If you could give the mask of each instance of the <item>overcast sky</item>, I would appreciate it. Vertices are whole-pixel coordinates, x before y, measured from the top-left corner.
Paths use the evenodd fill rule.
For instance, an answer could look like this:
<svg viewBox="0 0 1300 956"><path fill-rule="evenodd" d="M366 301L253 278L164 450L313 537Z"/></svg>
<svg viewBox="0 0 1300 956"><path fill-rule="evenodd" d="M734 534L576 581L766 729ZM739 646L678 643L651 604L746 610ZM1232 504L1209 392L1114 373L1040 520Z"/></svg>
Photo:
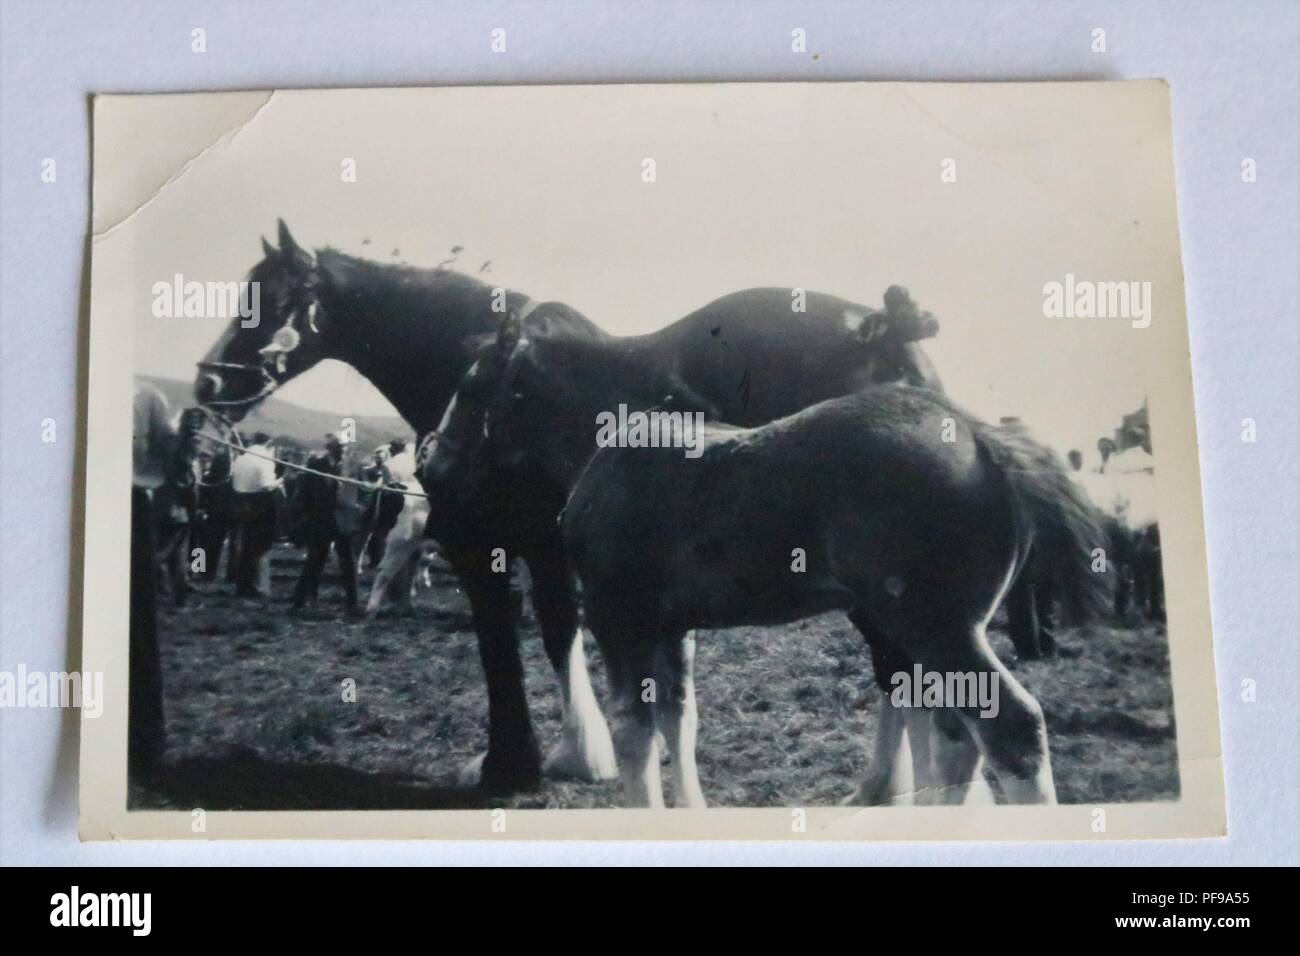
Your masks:
<svg viewBox="0 0 1300 956"><path fill-rule="evenodd" d="M943 323L928 347L953 398L986 418L1017 414L1057 449L1086 448L1140 404L1170 338L1162 329L1183 321L1165 96L1158 84L1124 85L764 85L364 91L115 99L100 103L96 132L96 292L133 327L136 371L185 379L222 329L220 321L152 318L150 288L177 273L199 281L240 279L260 257L259 234L273 237L277 215L285 217L301 243L431 266L462 245L459 266L472 274L491 259L488 281L572 305L615 334L662 327L721 294L757 285L802 286L877 306L887 285L901 283ZM1043 285L1068 273L1084 279L1150 281L1154 288L1153 327L1140 331L1124 320L1052 319L1043 315ZM328 362L280 390L283 399L339 413L391 413L391 408L357 373ZM343 159L356 160L357 183L342 182ZM644 158L656 161L656 182L642 182ZM945 159L955 162L956 182L942 181Z"/></svg>

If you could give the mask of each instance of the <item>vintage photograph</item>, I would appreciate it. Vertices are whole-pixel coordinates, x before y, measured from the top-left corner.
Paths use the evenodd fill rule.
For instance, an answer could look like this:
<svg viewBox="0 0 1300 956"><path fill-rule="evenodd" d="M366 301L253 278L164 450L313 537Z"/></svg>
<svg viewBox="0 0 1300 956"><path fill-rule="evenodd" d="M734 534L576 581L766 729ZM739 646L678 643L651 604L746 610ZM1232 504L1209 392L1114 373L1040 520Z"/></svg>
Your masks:
<svg viewBox="0 0 1300 956"><path fill-rule="evenodd" d="M1222 834L1223 782L1167 86L1159 81L983 84L783 83L289 91L95 97L84 638L86 668L106 673L105 715L82 723L82 838L304 836L836 839L1070 839Z"/></svg>

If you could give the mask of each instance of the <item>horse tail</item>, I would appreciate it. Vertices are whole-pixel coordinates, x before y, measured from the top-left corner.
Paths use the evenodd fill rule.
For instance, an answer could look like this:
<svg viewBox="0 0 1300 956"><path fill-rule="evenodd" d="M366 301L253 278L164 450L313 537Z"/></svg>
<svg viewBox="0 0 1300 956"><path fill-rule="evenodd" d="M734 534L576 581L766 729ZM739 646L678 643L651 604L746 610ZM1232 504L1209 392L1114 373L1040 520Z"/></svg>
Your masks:
<svg viewBox="0 0 1300 956"><path fill-rule="evenodd" d="M1001 473L1008 487L1017 528L1021 567L1032 547L1052 578L1056 594L1066 612L1078 621L1102 617L1111 606L1115 578L1107 564L1105 571L1094 571L1096 548L1109 552L1111 545L1100 513L1070 476L1054 451L1033 440L1021 426L995 426L971 421L977 444Z"/></svg>

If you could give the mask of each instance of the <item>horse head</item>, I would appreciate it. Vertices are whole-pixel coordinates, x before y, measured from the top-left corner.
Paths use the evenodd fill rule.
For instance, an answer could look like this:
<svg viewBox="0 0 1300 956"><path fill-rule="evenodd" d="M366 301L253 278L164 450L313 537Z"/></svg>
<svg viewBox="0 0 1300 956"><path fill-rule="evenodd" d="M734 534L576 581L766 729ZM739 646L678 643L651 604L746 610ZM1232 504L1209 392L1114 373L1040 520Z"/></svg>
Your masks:
<svg viewBox="0 0 1300 956"><path fill-rule="evenodd" d="M905 288L896 285L888 288L884 295L884 310L872 312L865 316L856 330L856 336L864 342L883 345L892 344L906 344L933 337L939 332L939 320L931 313L920 309Z"/></svg>
<svg viewBox="0 0 1300 956"><path fill-rule="evenodd" d="M236 316L199 365L193 389L198 403L218 410L235 422L282 384L304 372L326 357L327 316L320 300L321 286L327 278L314 254L298 245L283 220L278 220L279 249L262 238L263 259L249 272L245 293L251 305L249 317Z"/></svg>
<svg viewBox="0 0 1300 956"><path fill-rule="evenodd" d="M883 297L884 309L871 312L864 316L852 335L859 344L867 346L872 359L870 378L877 384L903 383L942 392L942 386L932 364L918 343L938 334L940 322L932 313L920 309L905 288L896 285L888 288Z"/></svg>
<svg viewBox="0 0 1300 956"><path fill-rule="evenodd" d="M530 341L524 334L521 313L512 307L506 313L494 335L469 337L464 344L475 356L447 406L437 429L425 437L417 451L417 467L420 480L426 489L440 488L444 498L449 494L462 499L476 483L477 468L486 453L499 450L503 433L500 429L504 411L508 411L514 378L529 355Z"/></svg>

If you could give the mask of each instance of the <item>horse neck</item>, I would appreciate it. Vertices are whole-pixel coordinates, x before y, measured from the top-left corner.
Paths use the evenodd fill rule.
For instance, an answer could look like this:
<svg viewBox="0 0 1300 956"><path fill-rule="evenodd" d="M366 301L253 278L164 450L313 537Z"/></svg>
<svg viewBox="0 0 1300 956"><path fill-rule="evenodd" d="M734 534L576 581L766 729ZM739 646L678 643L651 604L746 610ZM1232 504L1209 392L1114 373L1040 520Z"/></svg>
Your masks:
<svg viewBox="0 0 1300 956"><path fill-rule="evenodd" d="M419 435L435 428L444 409L470 364L471 356L464 342L465 337L493 331L496 317L490 310L490 288L459 284L440 292L420 287L382 289L349 295L347 291L321 299L332 324L325 356L349 364L371 382Z"/></svg>
<svg viewBox="0 0 1300 956"><path fill-rule="evenodd" d="M365 353L349 357L339 356L369 380L417 434L422 436L435 428L457 384L468 368L468 361L449 362L446 355L438 357L436 365L432 356L422 367L422 374L399 373L398 368L388 360Z"/></svg>
<svg viewBox="0 0 1300 956"><path fill-rule="evenodd" d="M665 370L657 353L657 341L651 336L631 336L618 338L560 342L555 347L574 350L579 360L569 359L587 375L597 380L581 385L571 407L563 418L573 426L550 431L550 438L558 443L558 453L551 455L551 477L569 490L576 484L593 454L597 451L595 418L601 412L618 413L618 405L626 405L629 412L646 411L663 402L664 395L649 386L656 374ZM633 376L626 374L627 368L640 368L646 371L646 387L637 388Z"/></svg>

